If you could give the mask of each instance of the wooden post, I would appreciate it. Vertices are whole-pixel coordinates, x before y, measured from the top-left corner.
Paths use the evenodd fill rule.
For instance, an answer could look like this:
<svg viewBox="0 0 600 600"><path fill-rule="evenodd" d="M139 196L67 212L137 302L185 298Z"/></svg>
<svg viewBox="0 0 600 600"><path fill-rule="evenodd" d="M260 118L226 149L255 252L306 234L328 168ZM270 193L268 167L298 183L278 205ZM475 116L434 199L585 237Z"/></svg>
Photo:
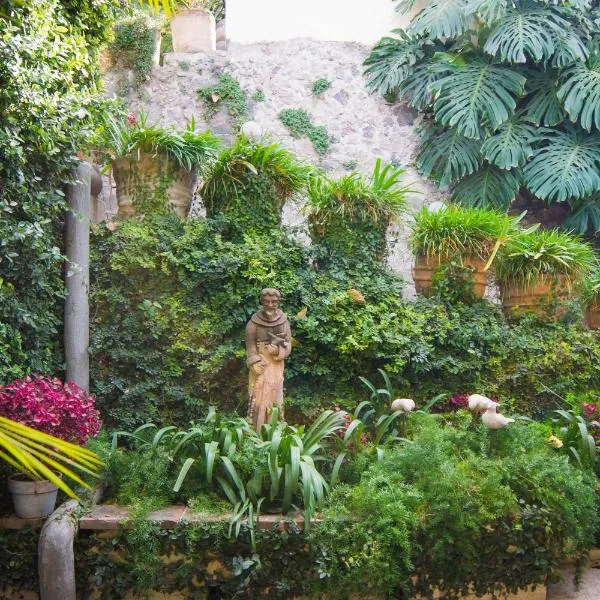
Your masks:
<svg viewBox="0 0 600 600"><path fill-rule="evenodd" d="M65 250L67 259L66 288L67 295L65 303L64 326L64 341L66 365L66 380L74 382L85 391L89 391L89 306L88 302L89 282L89 233L91 178L91 165L82 161L73 172L74 182L67 185L66 196L69 206L69 210L66 216L65 239Z"/></svg>

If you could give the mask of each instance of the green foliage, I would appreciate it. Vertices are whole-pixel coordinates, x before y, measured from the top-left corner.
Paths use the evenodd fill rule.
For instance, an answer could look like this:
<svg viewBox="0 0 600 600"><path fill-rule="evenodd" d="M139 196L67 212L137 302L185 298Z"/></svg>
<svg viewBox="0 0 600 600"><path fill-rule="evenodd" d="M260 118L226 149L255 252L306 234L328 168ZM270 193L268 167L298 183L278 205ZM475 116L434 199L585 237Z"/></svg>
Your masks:
<svg viewBox="0 0 600 600"><path fill-rule="evenodd" d="M38 584L37 545L38 547L39 530L27 526L22 529L16 530L3 529L0 533L0 580L0 591L12 595L4 597L16 597L21 590L38 590Z"/></svg>
<svg viewBox="0 0 600 600"><path fill-rule="evenodd" d="M115 15L116 3L111 0L99 0L92 5L82 0L41 0L35 3L4 2L0 17L0 237L0 347L8 349L0 362L0 382L6 382L22 372L55 372L60 369L61 355L59 336L63 307L62 254L62 224L65 205L63 188L75 163L75 154L84 148L103 111L109 110L109 103L98 94L99 75L97 61L99 49L105 42Z"/></svg>
<svg viewBox="0 0 600 600"><path fill-rule="evenodd" d="M242 89L238 81L226 72L221 72L218 77L217 83L211 86L205 87L198 90L199 97L204 102L205 108L206 118L210 119L222 104L230 114L235 120L240 125L247 114L246 95Z"/></svg>
<svg viewBox="0 0 600 600"><path fill-rule="evenodd" d="M513 282L522 285L529 285L544 280L548 277L560 276L570 284L577 284L597 266L597 259L593 247L576 236L555 230L538 231L534 230L527 230L514 235L510 238L504 247L499 251L495 265L495 272L497 280L504 284Z"/></svg>
<svg viewBox="0 0 600 600"><path fill-rule="evenodd" d="M566 556L573 555L582 560L591 544L598 521L594 476L573 468L546 443L545 436L532 425L513 425L499 432L489 432L483 425L472 423L470 415L465 414L451 426L444 426L439 417L411 414L411 443L386 451L384 458L368 469L357 486L337 488L322 522L316 525L311 535L312 544L327 545L328 551L321 568L328 591L346 598L342 590L361 589L367 593L393 596L403 593L410 597L419 593L429 598L437 586L452 598L469 593L500 593L502 585L512 593L533 583L542 584ZM489 450L491 436L495 436L492 455Z"/></svg>
<svg viewBox="0 0 600 600"><path fill-rule="evenodd" d="M287 128L291 136L295 138L307 137L312 143L316 153L321 156L325 155L329 149L331 140L326 128L323 126L314 126L307 112L301 109L286 109L279 112L279 117L284 126Z"/></svg>
<svg viewBox="0 0 600 600"><path fill-rule="evenodd" d="M421 143L416 162L420 172L443 188L453 187L453 200L472 206L486 206L506 210L518 193L534 196L548 202L568 202L574 210L567 226L583 233L597 231L600 224L585 207L594 203L594 195L600 191L598 141L600 114L598 107L600 21L588 15L598 11L598 0L583 1L585 8L575 9L568 3L548 3L543 0L520 3L489 1L429 0L416 15L406 31L393 30L394 37L384 37L374 48L365 63L369 89L387 97L399 97L424 114L426 123L421 132ZM415 2L402 1L397 4L401 10L410 10Z"/></svg>
<svg viewBox="0 0 600 600"><path fill-rule="evenodd" d="M113 66L123 69L131 69L134 74L134 82L137 87L147 80L152 69L156 40L156 32L162 27L159 20L145 12L140 11L117 22L114 29L114 38L109 45L109 50Z"/></svg>
<svg viewBox="0 0 600 600"><path fill-rule="evenodd" d="M361 260L365 252L373 258L381 260L386 254L386 232L391 221L406 210L408 187L399 185L405 170L389 165L382 167L381 159L377 159L372 175L368 180L355 171L338 179L333 179L324 175L316 175L311 179L308 191L309 199L304 209L308 217L310 231L313 242L327 246L333 254L340 253L356 260Z"/></svg>
<svg viewBox="0 0 600 600"><path fill-rule="evenodd" d="M263 90L261 89L256 89L251 98L256 103L264 102L265 100L265 95Z"/></svg>
<svg viewBox="0 0 600 600"><path fill-rule="evenodd" d="M216 158L219 141L208 132L200 133L196 131L194 119L189 120L184 131L178 131L170 127L162 127L156 124L148 124L147 115L142 113L139 118L122 116L118 118L111 115L107 116L102 126L96 133L96 143L113 158L130 157L134 159L141 153L156 155L167 156L174 161L176 165L188 171L199 169L201 173L206 173L211 164Z"/></svg>
<svg viewBox="0 0 600 600"><path fill-rule="evenodd" d="M268 231L279 226L284 203L302 190L307 184L311 168L300 161L291 153L277 144L265 144L248 139L242 136L230 147L221 152L204 181L201 190L201 196L209 217L228 215L232 217L244 228Z"/></svg>
<svg viewBox="0 0 600 600"><path fill-rule="evenodd" d="M588 430L588 424L582 416L577 414L572 410L558 410L554 412L557 416L555 423L559 428L561 440L569 459L581 468L585 468L594 470L598 461L599 452L594 438ZM600 425L597 421L592 423L590 427Z"/></svg>
<svg viewBox="0 0 600 600"><path fill-rule="evenodd" d="M444 259L463 258L471 256L475 256L487 261L497 243L504 242L506 238L515 227L514 220L497 211L464 207L453 205L448 205L436 211L430 211L426 206L415 214L410 241L411 247L415 255L435 256Z"/></svg>
<svg viewBox="0 0 600 600"><path fill-rule="evenodd" d="M356 170L357 164L359 163L355 160L353 159L351 160L345 161L342 165L345 170L352 171Z"/></svg>
<svg viewBox="0 0 600 600"><path fill-rule="evenodd" d="M316 96L320 96L331 87L331 82L324 78L320 78L313 83L312 88L312 93Z"/></svg>

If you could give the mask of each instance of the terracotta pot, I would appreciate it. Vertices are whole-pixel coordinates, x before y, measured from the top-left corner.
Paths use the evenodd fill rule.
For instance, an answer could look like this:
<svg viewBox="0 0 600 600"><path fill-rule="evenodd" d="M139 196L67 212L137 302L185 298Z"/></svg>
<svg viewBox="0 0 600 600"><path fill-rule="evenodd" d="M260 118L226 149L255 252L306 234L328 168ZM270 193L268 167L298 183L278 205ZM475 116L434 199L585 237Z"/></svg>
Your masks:
<svg viewBox="0 0 600 600"><path fill-rule="evenodd" d="M586 311L585 320L588 327L592 329L600 329L600 297L596 297L592 304L589 305Z"/></svg>
<svg viewBox="0 0 600 600"><path fill-rule="evenodd" d="M55 485L48 481L37 481L31 480L23 475L14 475L8 478L8 489L11 493L16 515L21 518L28 519L45 517L52 513L55 507L58 489Z"/></svg>
<svg viewBox="0 0 600 600"><path fill-rule="evenodd" d="M140 214L171 211L183 218L187 216L197 181L197 174L195 170L190 172L178 167L172 159L164 155L153 155L142 153L138 156L122 157L114 160L112 164L113 175L115 180L118 205L118 217L127 218Z"/></svg>
<svg viewBox="0 0 600 600"><path fill-rule="evenodd" d="M564 277L560 276L545 279L528 285L520 284L513 284L501 285L501 298L504 309L514 314L522 314L526 312L532 312L541 316L555 318L564 312L560 305L570 294L570 289Z"/></svg>
<svg viewBox="0 0 600 600"><path fill-rule="evenodd" d="M416 257L415 264L412 270L416 293L426 296L431 295L432 278L435 272L444 262L437 256L420 255ZM470 267L474 270L473 275L474 282L473 289L473 293L476 298L483 298L487 285L487 273L484 269L487 262L477 257L470 256L462 260L464 266Z"/></svg>

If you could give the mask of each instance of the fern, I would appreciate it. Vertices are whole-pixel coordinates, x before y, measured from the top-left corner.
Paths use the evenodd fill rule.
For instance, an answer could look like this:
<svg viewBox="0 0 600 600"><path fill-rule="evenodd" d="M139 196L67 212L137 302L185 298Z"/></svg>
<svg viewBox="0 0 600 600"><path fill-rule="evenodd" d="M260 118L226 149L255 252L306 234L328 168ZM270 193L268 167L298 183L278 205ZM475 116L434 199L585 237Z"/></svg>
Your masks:
<svg viewBox="0 0 600 600"><path fill-rule="evenodd" d="M467 11L467 4L465 0L435 0L421 10L411 22L409 29L410 32L416 35L427 35L432 39L444 40L453 39L457 37L468 29L470 25L472 15Z"/></svg>
<svg viewBox="0 0 600 600"><path fill-rule="evenodd" d="M527 76L526 92L528 95L528 99L524 109L524 116L530 121L537 125L552 126L559 124L565 120L566 114L558 98L556 81L552 72L533 72Z"/></svg>
<svg viewBox="0 0 600 600"><path fill-rule="evenodd" d="M521 175L520 170L504 170L491 165L487 165L481 169L457 183L453 189L452 200L463 205L480 208L492 208L502 210L506 210L519 190L521 182Z"/></svg>
<svg viewBox="0 0 600 600"><path fill-rule="evenodd" d="M479 168L482 160L480 151L481 147L481 141L463 137L456 129L445 129L433 126L426 128L416 162L419 172L423 175L436 180L441 188L447 188L452 182L469 175Z"/></svg>
<svg viewBox="0 0 600 600"><path fill-rule="evenodd" d="M524 181L527 188L535 195L544 200L563 201L570 199L582 198L600 190L600 134L586 135L572 126L564 131L549 131L544 135L542 144L531 161L524 167Z"/></svg>
<svg viewBox="0 0 600 600"><path fill-rule="evenodd" d="M534 127L517 118L513 118L501 125L497 132L484 142L481 149L483 156L491 163L503 169L511 169L522 165L533 155L533 149L532 145L539 137L538 130Z"/></svg>
<svg viewBox="0 0 600 600"><path fill-rule="evenodd" d="M477 61L459 69L430 85L436 97L434 105L435 118L442 125L457 128L460 134L468 138L482 138L484 133L484 120L493 130L507 120L516 107L515 99L511 94L519 95L523 93L525 78L520 74L507 68Z"/></svg>
<svg viewBox="0 0 600 600"><path fill-rule="evenodd" d="M557 93L558 98L563 104L570 118L574 122L579 121L580 125L589 132L593 126L600 130L600 53L596 53L587 63L578 63L569 68L561 78L561 85Z"/></svg>
<svg viewBox="0 0 600 600"><path fill-rule="evenodd" d="M561 27L568 27L569 23L546 9L541 7L526 9L518 8L509 10L504 17L491 32L484 46L484 51L492 56L501 58L502 61L513 63L525 63L528 55L536 61L547 60L555 53L554 33L560 31Z"/></svg>

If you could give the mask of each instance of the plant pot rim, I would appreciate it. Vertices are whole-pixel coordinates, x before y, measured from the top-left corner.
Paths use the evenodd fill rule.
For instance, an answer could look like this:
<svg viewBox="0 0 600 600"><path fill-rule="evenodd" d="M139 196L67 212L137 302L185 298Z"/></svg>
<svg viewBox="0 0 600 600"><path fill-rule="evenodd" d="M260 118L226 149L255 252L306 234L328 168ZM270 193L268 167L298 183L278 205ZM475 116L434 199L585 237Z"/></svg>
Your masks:
<svg viewBox="0 0 600 600"><path fill-rule="evenodd" d="M32 494L32 495L52 492L58 489L56 485L47 480L36 480L29 478L26 474L18 473L8 477L8 490L14 494Z"/></svg>

